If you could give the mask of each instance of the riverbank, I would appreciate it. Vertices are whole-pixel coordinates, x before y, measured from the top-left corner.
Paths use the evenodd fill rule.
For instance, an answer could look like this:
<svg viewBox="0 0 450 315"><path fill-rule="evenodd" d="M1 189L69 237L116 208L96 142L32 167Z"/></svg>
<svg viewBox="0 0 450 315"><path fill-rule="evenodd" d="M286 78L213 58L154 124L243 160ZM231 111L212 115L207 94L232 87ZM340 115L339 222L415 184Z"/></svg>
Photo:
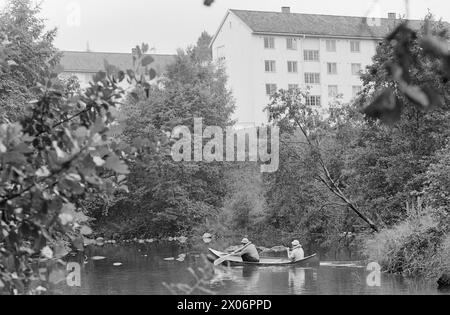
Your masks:
<svg viewBox="0 0 450 315"><path fill-rule="evenodd" d="M364 244L363 253L369 260L378 262L386 272L394 274L401 274L410 277L424 277L440 284L442 288L448 287L450 284L446 275L450 274L450 237L445 228L442 228L438 221L431 216L425 216L415 219L409 219L391 228L383 230L376 234L365 239Z"/></svg>

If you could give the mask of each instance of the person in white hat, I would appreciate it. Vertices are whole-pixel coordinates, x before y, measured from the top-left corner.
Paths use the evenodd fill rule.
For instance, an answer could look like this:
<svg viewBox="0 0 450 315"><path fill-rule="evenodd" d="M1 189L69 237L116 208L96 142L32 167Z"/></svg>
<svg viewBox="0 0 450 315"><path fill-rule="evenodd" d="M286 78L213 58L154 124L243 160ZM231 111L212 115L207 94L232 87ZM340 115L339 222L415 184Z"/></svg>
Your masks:
<svg viewBox="0 0 450 315"><path fill-rule="evenodd" d="M298 240L294 240L292 243L292 252L288 247L288 250L287 248L289 260L290 259L294 262L304 259L304 251L302 247L302 246Z"/></svg>
<svg viewBox="0 0 450 315"><path fill-rule="evenodd" d="M250 242L248 238L244 238L241 243L243 246L242 248L238 250L236 254L241 256L242 260L245 262L258 262L260 261L260 257L257 249L255 245Z"/></svg>

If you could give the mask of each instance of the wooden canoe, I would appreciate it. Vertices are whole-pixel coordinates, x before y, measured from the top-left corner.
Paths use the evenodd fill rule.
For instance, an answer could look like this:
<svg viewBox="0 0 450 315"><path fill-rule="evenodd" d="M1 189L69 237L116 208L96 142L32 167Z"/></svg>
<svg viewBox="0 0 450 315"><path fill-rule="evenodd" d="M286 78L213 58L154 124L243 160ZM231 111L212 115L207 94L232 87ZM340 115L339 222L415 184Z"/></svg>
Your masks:
<svg viewBox="0 0 450 315"><path fill-rule="evenodd" d="M320 265L320 261L318 256L315 254L310 256L306 257L302 260L294 262L290 260L281 258L261 258L260 262L256 263L252 262L244 262L241 257L237 256L231 256L222 264L228 266L285 266L308 267L312 267ZM221 257L229 254L211 249L209 249L210 255L208 255L208 259L212 262Z"/></svg>

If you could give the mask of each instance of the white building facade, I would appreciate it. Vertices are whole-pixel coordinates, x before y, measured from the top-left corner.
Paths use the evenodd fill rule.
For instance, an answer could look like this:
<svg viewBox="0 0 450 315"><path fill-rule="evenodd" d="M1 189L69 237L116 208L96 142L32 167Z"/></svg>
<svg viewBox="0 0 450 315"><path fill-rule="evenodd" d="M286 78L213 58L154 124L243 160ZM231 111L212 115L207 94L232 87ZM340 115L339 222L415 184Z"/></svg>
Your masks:
<svg viewBox="0 0 450 315"><path fill-rule="evenodd" d="M284 7L281 12L268 12L229 10L211 44L214 60L225 65L229 81L229 86L233 93L236 103L235 118L239 126L244 127L267 124L268 116L264 109L270 103L270 95L280 89L309 88L307 103L318 108L324 113L338 101L343 104L355 98L362 88L360 72L372 63L372 58L380 41L395 25L395 14L390 14L389 19L370 19L366 18L300 14L291 13L289 8Z"/></svg>

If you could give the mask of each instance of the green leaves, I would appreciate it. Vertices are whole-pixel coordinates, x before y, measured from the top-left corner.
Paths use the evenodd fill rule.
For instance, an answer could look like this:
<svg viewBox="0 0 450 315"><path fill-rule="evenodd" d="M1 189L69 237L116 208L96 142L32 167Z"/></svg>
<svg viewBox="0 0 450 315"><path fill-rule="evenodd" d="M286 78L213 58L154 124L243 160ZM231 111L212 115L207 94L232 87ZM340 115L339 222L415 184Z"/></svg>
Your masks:
<svg viewBox="0 0 450 315"><path fill-rule="evenodd" d="M436 82L440 75L444 84L450 77L450 54L448 46L448 39L443 36L439 37L432 32L430 28L439 27L439 24L432 21L432 17L428 16L421 32L414 31L405 23L400 24L386 39L382 46L384 50L379 52L383 59L390 58L389 60L384 60L386 69L390 76L395 86L389 88L383 87L378 89L379 95L374 95L372 104L363 104L361 108L363 113L372 118L380 118L384 123L393 124L399 120L403 109L399 97L404 97L413 105L424 112L443 107L444 102L442 96L436 87ZM437 60L441 63L442 67L434 72L435 82L430 82L430 76L425 76L424 70L433 66L432 59ZM425 78L421 81L419 77ZM372 65L372 70L376 69Z"/></svg>
<svg viewBox="0 0 450 315"><path fill-rule="evenodd" d="M83 236L88 236L92 234L93 232L91 228L85 225L81 227L80 232Z"/></svg>
<svg viewBox="0 0 450 315"><path fill-rule="evenodd" d="M48 281L54 285L57 285L61 283L66 281L66 272L63 270L58 268L51 271L49 277Z"/></svg>
<svg viewBox="0 0 450 315"><path fill-rule="evenodd" d="M123 175L129 174L129 170L128 167L117 155L113 154L108 157L106 161L105 168L109 169L119 174L125 174Z"/></svg>
<svg viewBox="0 0 450 315"><path fill-rule="evenodd" d="M21 256L21 263L13 264L8 272L17 274L15 281L0 277L9 289L24 283L33 277L29 264L38 263L38 258L33 256L33 252L50 261L67 255L68 249L60 243L62 237L69 239L73 247L79 251L84 251L84 236L91 235L93 231L88 225L89 218L74 205L80 199L90 198L93 194L112 195L117 191L125 192L124 178L115 184L116 176L104 181L100 177L111 172L123 176L129 173L128 167L115 152L120 152L120 156L126 156L127 145L122 144L109 131L114 124L115 114L110 112L124 93L106 73L99 73L90 87L84 92L77 95L60 88L54 81L56 77L50 73L51 79L43 78L48 90L41 85L36 90L36 100L30 104L28 117L19 122L0 124L0 203L8 221L0 226L1 233L0 240L1 249L6 255L0 255L0 265Z"/></svg>
<svg viewBox="0 0 450 315"><path fill-rule="evenodd" d="M375 119L380 119L384 123L388 124L392 124L399 120L401 115L401 108L394 93L394 90L389 88L382 91L377 95L375 96L373 101L369 103L367 107L363 107L362 111L369 117Z"/></svg>
<svg viewBox="0 0 450 315"><path fill-rule="evenodd" d="M84 238L82 237L74 237L72 238L71 239L71 243L74 247L77 250L81 252L84 251Z"/></svg>
<svg viewBox="0 0 450 315"><path fill-rule="evenodd" d="M149 72L149 80L154 80L156 78L157 74L155 70L154 69L150 69Z"/></svg>
<svg viewBox="0 0 450 315"><path fill-rule="evenodd" d="M428 87L422 87L410 85L401 85L401 90L407 98L421 110L426 111L432 110L434 108L442 106L443 102L442 98L437 91L432 88Z"/></svg>
<svg viewBox="0 0 450 315"><path fill-rule="evenodd" d="M442 38L440 38L431 34L426 34L428 35L421 38L419 43L426 53L429 54L439 57L444 57L449 55L449 49L448 42Z"/></svg>
<svg viewBox="0 0 450 315"><path fill-rule="evenodd" d="M39 261L44 258L50 273L53 267L52 262L67 255L69 239L76 250L84 251L84 236L92 234L92 229L88 226L90 219L78 207L81 200L89 200L94 195L108 197L119 191L123 194L125 178L120 178L120 184L112 174L126 176L129 167L118 157L126 157L127 146L122 144L110 131L115 123L115 108L126 92L116 84L125 78L125 72L105 63L105 71L99 72L86 90L81 92L74 80L60 80L58 75L64 70L58 64L57 51L52 47L53 32L43 34L44 24L36 15L39 11L30 7L29 1L17 0L0 15L0 72L3 86L0 99L0 192L0 266L8 266L0 270L1 287L11 292L26 293L24 288L29 288L31 294L37 286L27 284L40 277L32 270L43 262ZM134 81L145 82L139 73L131 70L127 72ZM148 66L152 60L144 58L142 64ZM149 48L143 47L141 55ZM19 18L23 23L14 23ZM111 177L103 181L102 176Z"/></svg>
<svg viewBox="0 0 450 315"><path fill-rule="evenodd" d="M147 55L143 57L141 61L141 65L144 67L146 67L152 63L154 62L154 58L148 55Z"/></svg>

